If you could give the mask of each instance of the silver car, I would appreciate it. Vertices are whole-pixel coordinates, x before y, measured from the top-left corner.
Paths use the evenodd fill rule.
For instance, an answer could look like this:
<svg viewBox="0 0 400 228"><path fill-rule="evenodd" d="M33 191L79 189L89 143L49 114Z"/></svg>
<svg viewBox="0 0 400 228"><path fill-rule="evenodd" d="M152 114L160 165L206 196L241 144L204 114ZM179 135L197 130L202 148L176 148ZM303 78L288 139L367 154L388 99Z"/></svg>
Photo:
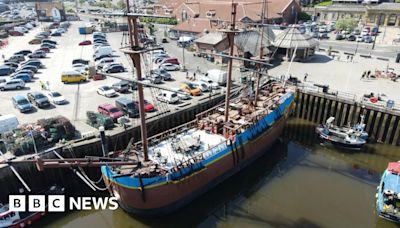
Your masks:
<svg viewBox="0 0 400 228"><path fill-rule="evenodd" d="M2 83L0 83L0 90L2 91L6 90L21 89L25 87L25 84L23 80L19 79L10 79L12 80L8 80Z"/></svg>

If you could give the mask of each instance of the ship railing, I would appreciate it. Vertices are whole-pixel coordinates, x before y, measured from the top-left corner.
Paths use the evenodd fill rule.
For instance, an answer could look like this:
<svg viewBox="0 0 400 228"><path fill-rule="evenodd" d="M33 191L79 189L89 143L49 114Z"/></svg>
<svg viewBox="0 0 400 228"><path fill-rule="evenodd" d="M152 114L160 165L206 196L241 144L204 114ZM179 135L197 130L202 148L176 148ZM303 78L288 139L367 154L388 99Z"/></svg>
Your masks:
<svg viewBox="0 0 400 228"><path fill-rule="evenodd" d="M222 150L226 148L226 141L224 141L220 143L202 152L201 153L204 159L206 159L213 156Z"/></svg>

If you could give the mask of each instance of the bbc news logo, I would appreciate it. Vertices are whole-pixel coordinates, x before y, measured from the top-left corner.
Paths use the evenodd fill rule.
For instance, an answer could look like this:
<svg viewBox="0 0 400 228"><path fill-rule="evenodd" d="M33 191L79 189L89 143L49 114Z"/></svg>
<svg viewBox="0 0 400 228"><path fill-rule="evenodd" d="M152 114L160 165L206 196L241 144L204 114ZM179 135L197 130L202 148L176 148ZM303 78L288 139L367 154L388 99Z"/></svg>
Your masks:
<svg viewBox="0 0 400 228"><path fill-rule="evenodd" d="M111 210L115 210L118 208L117 197L70 197L66 206L66 199L64 195L48 195L46 200L46 195L31 195L27 196L23 195L9 195L9 210L17 212L46 212L46 204L47 206L47 211L52 212L65 212L66 208L70 210L103 210L107 209Z"/></svg>

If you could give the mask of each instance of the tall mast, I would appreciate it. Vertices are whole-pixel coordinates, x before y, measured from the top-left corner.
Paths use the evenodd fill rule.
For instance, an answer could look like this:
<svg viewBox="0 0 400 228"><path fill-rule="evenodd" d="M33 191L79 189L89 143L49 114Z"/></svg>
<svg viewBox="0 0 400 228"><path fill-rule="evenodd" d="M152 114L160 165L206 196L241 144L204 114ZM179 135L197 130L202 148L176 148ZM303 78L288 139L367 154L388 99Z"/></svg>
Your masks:
<svg viewBox="0 0 400 228"><path fill-rule="evenodd" d="M234 42L235 30L236 22L235 24L236 16L236 11L237 3L232 2L231 23L231 28L226 31L228 37L230 48L229 56L233 56L234 48ZM228 74L226 90L225 105L225 123L228 122L229 118L229 111L230 95L231 87L232 69L233 59L229 57L228 68Z"/></svg>
<svg viewBox="0 0 400 228"><path fill-rule="evenodd" d="M259 57L261 62L262 61L264 53L263 54L264 49L263 44L264 37L264 33L265 15L269 12L265 12L269 10L267 9L266 8L267 5L266 0L263 0L262 6L262 10L261 17L262 17L261 24L262 22L261 29L261 35L260 48L260 52ZM259 96L260 87L260 83L262 75L261 70L261 64L258 64L258 68L259 72L257 79L257 83L255 96L254 105L257 105L258 96Z"/></svg>
<svg viewBox="0 0 400 228"><path fill-rule="evenodd" d="M130 13L129 0L127 0L127 15L130 43L130 50L126 52L131 58L133 62L135 68L138 81L141 81L142 77L140 56L143 51L139 46L138 35L137 16L133 16L128 13ZM145 121L144 102L143 85L139 83L137 84L138 96L138 101L140 121L141 136L142 142L142 147L145 161L148 161L148 151L147 132L146 123Z"/></svg>

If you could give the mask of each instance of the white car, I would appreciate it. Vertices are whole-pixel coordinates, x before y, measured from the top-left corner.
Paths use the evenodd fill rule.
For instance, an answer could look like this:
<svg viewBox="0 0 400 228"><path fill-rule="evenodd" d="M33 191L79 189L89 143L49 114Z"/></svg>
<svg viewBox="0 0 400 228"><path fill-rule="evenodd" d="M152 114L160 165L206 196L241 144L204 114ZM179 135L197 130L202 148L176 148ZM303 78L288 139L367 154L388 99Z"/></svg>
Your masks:
<svg viewBox="0 0 400 228"><path fill-rule="evenodd" d="M112 97L116 95L116 91L110 87L108 86L102 86L98 88L97 91L98 94L101 95L108 97Z"/></svg>
<svg viewBox="0 0 400 228"><path fill-rule="evenodd" d="M363 36L357 36L356 38L356 42L363 42L364 40Z"/></svg>
<svg viewBox="0 0 400 228"><path fill-rule="evenodd" d="M176 64L166 63L164 63L160 65L159 68L162 68L168 71L175 71L180 69L180 66Z"/></svg>
<svg viewBox="0 0 400 228"><path fill-rule="evenodd" d="M199 81L204 82L206 84L207 84L208 87L212 89L219 89L219 84L211 80L211 79L207 77L203 77L199 79Z"/></svg>
<svg viewBox="0 0 400 228"><path fill-rule="evenodd" d="M81 69L85 70L88 70L88 65L87 65L80 63L75 63L77 64L73 64L72 67L73 68L76 70L83 70Z"/></svg>
<svg viewBox="0 0 400 228"><path fill-rule="evenodd" d="M103 69L103 66L109 63L113 63L116 61L112 58L104 58L100 60L95 63L96 67L101 69L102 67Z"/></svg>
<svg viewBox="0 0 400 228"><path fill-rule="evenodd" d="M204 82L200 81L195 81L197 82L193 82L193 85L201 90L201 92L209 92L210 90L209 86Z"/></svg>
<svg viewBox="0 0 400 228"><path fill-rule="evenodd" d="M102 70L105 71L115 65L119 65L123 66L122 63L118 62L110 62L112 63L108 63L104 64Z"/></svg>
<svg viewBox="0 0 400 228"><path fill-rule="evenodd" d="M57 105L61 105L66 103L67 102L64 96L63 96L58 92L53 91L49 91L44 94L48 97L49 101Z"/></svg>
<svg viewBox="0 0 400 228"><path fill-rule="evenodd" d="M191 99L191 97L189 93L182 90L183 89L177 88L173 88L172 90L176 91L179 99L182 100L187 100Z"/></svg>

